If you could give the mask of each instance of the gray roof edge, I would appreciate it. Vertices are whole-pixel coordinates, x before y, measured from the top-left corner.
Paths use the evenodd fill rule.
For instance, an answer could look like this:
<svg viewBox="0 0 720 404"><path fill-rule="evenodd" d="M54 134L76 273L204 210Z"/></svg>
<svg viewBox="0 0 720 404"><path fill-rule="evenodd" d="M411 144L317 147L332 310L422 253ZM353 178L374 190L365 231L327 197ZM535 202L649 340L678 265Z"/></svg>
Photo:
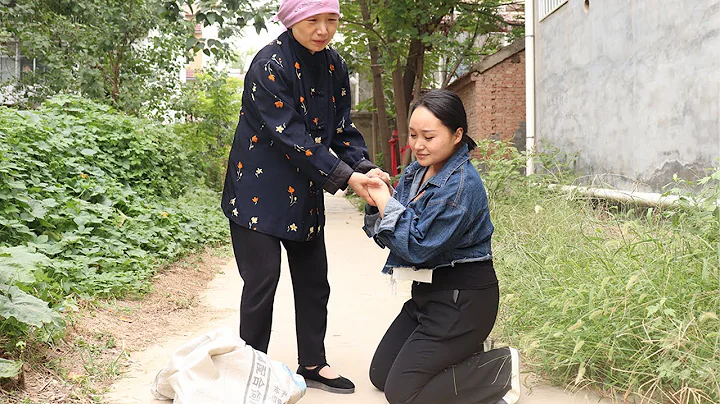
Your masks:
<svg viewBox="0 0 720 404"><path fill-rule="evenodd" d="M521 38L516 40L509 45L504 47L497 52L487 57L472 67L471 71L482 73L500 63L515 54L525 49L525 38Z"/></svg>

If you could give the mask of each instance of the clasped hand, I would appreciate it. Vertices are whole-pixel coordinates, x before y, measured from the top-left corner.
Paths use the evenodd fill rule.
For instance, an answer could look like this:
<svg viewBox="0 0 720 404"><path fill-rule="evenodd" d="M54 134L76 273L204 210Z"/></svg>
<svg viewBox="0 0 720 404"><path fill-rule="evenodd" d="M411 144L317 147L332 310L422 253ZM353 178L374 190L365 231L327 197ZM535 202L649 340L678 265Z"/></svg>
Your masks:
<svg viewBox="0 0 720 404"><path fill-rule="evenodd" d="M389 174L378 168L374 168L365 174L355 173L352 174L347 184L352 187L356 194L365 199L367 203L373 206L384 207L391 195L390 177Z"/></svg>

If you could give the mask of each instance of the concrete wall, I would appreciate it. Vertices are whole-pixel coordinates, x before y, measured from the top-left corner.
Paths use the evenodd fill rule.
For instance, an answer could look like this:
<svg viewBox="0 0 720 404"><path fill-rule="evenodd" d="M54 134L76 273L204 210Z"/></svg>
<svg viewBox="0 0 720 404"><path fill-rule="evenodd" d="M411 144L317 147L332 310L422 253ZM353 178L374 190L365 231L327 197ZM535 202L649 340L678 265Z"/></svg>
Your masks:
<svg viewBox="0 0 720 404"><path fill-rule="evenodd" d="M720 0L591 0L588 12L584 9L584 0L570 0L554 13L536 24L537 139L541 144L553 144L568 153L578 153L577 168L588 175L586 182L603 183L623 189L658 190L671 181L674 173L686 178L704 175L707 168L717 166L720 155Z"/></svg>
<svg viewBox="0 0 720 404"><path fill-rule="evenodd" d="M351 118L357 129L363 136L365 142L368 148L371 160L374 162L375 156L378 151L377 147L373 144L372 133L372 113L363 111L351 111Z"/></svg>

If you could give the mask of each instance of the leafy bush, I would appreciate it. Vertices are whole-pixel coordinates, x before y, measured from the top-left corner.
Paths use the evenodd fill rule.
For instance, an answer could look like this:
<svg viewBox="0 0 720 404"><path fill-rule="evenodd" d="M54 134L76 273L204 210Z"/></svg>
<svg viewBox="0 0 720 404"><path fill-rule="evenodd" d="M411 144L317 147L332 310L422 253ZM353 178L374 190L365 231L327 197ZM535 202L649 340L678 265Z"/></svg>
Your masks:
<svg viewBox="0 0 720 404"><path fill-rule="evenodd" d="M113 296L146 291L149 279L158 264L177 257L200 245L227 241L227 224L218 207L218 194L196 183L198 170L182 149L178 138L172 131L147 121L116 113L108 107L69 96L57 96L35 111L22 111L0 108L0 337L8 351L15 349L22 340L42 331L47 338L63 326L59 315L54 310L61 309L63 299L70 294L85 296Z"/></svg>
<svg viewBox="0 0 720 404"><path fill-rule="evenodd" d="M0 1L0 40L4 30L8 39L18 40L21 54L31 60L36 60L32 67L32 72L23 72L20 77L9 82L17 86L23 96L14 100L18 104L35 104L61 92L69 92L101 102L110 103L120 110L137 115L146 115L165 112L180 85L176 74L184 65L182 58L187 55L184 44L194 24L184 19L178 11L171 18L164 6L154 0L135 0L116 2L105 2L79 0L68 3L46 0Z"/></svg>
<svg viewBox="0 0 720 404"><path fill-rule="evenodd" d="M473 151L473 155L478 159L472 160L476 167L481 173L486 190L490 198L506 196L519 192L523 192L520 186L526 182L525 173L526 157L511 145L505 142L493 140L483 140L478 143L477 148Z"/></svg>
<svg viewBox="0 0 720 404"><path fill-rule="evenodd" d="M184 90L184 102L182 107L186 122L175 126L175 131L181 139L181 143L191 159L197 163L206 180L206 184L215 190L221 190L223 185L229 151L232 144L241 106L242 84L240 80L229 77L225 73L211 72L207 74L198 74L195 81L188 84Z"/></svg>

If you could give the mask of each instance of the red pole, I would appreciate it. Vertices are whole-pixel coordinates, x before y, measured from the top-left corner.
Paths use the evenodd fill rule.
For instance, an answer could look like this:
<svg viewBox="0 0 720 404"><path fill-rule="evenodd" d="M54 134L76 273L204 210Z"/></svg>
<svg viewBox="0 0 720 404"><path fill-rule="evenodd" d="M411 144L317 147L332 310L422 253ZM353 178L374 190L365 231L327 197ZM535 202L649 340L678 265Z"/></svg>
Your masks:
<svg viewBox="0 0 720 404"><path fill-rule="evenodd" d="M408 153L410 148L409 145L404 146L406 147L401 148L399 152L400 152L400 157L401 161L405 162L404 156L406 153L407 151Z"/></svg>
<svg viewBox="0 0 720 404"><path fill-rule="evenodd" d="M391 159L391 175L395 177L398 173L397 148L399 146L397 145L398 139L398 134L397 130L393 130L391 138L389 141L390 145Z"/></svg>

